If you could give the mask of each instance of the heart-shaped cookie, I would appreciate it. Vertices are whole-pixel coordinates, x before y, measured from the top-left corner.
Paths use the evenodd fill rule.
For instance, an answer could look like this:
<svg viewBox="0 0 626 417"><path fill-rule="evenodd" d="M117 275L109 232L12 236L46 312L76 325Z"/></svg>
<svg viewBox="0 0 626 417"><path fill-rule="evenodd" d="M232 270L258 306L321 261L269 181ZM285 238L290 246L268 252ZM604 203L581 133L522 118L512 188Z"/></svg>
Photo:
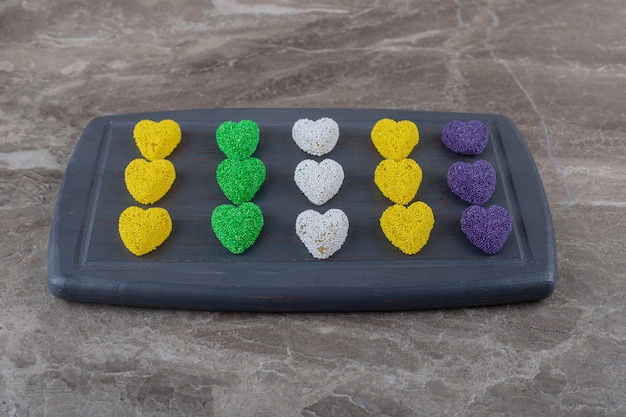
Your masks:
<svg viewBox="0 0 626 417"><path fill-rule="evenodd" d="M417 162L410 158L406 158L399 161L389 159L385 159L379 163L375 170L374 179L376 184L385 197L389 198L393 203L404 205L408 204L415 196L422 182L422 171Z"/></svg>
<svg viewBox="0 0 626 417"><path fill-rule="evenodd" d="M253 157L242 159L227 158L220 162L216 171L216 178L220 188L228 199L237 204L248 202L253 198L264 182L266 178L266 170L262 161Z"/></svg>
<svg viewBox="0 0 626 417"><path fill-rule="evenodd" d="M336 121L330 118L321 118L316 121L305 119L296 120L292 128L292 137L296 144L306 153L316 156L321 156L326 154L333 150L337 143L339 136L339 127Z"/></svg>
<svg viewBox="0 0 626 417"><path fill-rule="evenodd" d="M250 157L256 151L260 138L260 131L258 126L253 120L242 120L239 122L227 121L219 125L216 131L216 138L219 148L228 158L243 159Z"/></svg>
<svg viewBox="0 0 626 417"><path fill-rule="evenodd" d="M314 210L306 210L298 215L296 221L296 233L312 256L318 259L325 259L331 256L341 248L347 237L349 226L349 220L345 213L339 209L331 209L322 215Z"/></svg>
<svg viewBox="0 0 626 417"><path fill-rule="evenodd" d="M137 256L141 256L154 250L164 242L169 236L172 230L172 222L168 212L162 208L150 208L146 210L135 206L130 206L121 213L118 223L118 228L121 239L123 243L130 252Z"/></svg>
<svg viewBox="0 0 626 417"><path fill-rule="evenodd" d="M322 205L338 193L344 179L344 173L342 165L331 159L326 159L318 163L313 160L308 159L300 162L297 166L294 173L294 180L299 189L303 192L310 202L316 205Z"/></svg>
<svg viewBox="0 0 626 417"><path fill-rule="evenodd" d="M388 118L377 121L371 131L371 138L373 143L377 150L384 158L398 161L408 157L412 150L419 143L419 132L417 126L412 121L404 120L397 122Z"/></svg>
<svg viewBox="0 0 626 417"><path fill-rule="evenodd" d="M512 220L507 210L502 207L494 205L486 209L473 205L464 210L461 219L461 229L471 243L486 253L491 255L500 251L503 247L509 236L512 229Z"/></svg>
<svg viewBox="0 0 626 417"><path fill-rule="evenodd" d="M407 207L398 204L388 207L381 216L380 221L381 229L389 241L407 255L413 255L420 251L428 241L435 222L434 216L431 208L425 202L416 202Z"/></svg>
<svg viewBox="0 0 626 417"><path fill-rule="evenodd" d="M139 158L130 162L127 166L124 174L126 186L129 192L134 199L140 203L145 204L151 204L162 198L170 189L175 179L176 175L174 166L170 161L163 159L151 161L147 161L141 158Z"/></svg>
<svg viewBox="0 0 626 417"><path fill-rule="evenodd" d="M458 120L454 120L445 125L442 132L442 140L445 146L454 152L465 155L479 155L484 151L488 143L489 131L486 125L479 121L475 120L464 122Z"/></svg>
<svg viewBox="0 0 626 417"><path fill-rule="evenodd" d="M151 161L165 158L171 154L181 141L182 133L179 124L172 120L167 119L159 122L155 122L150 120L141 120L134 126L133 134L135 142L143 157Z"/></svg>
<svg viewBox="0 0 626 417"><path fill-rule="evenodd" d="M449 187L452 192L465 201L471 204L482 206L489 200L495 191L496 181L496 172L492 165L486 160L479 160L472 164L463 162L457 162L452 164L449 169L447 175L447 182Z"/></svg>
<svg viewBox="0 0 626 417"><path fill-rule="evenodd" d="M240 254L254 244L259 235L264 223L263 215L261 210L255 203L245 203L238 206L227 204L221 205L215 208L211 217L211 222L212 228L216 236L223 246L229 250L232 254Z"/></svg>

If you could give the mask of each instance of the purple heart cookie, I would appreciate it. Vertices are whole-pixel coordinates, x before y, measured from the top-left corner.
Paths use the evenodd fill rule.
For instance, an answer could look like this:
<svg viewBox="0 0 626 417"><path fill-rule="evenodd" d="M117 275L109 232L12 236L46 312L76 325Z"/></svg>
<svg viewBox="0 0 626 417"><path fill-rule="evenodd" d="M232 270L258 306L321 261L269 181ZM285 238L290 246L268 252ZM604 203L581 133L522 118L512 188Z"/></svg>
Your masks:
<svg viewBox="0 0 626 417"><path fill-rule="evenodd" d="M466 123L458 120L453 120L444 127L442 133L442 140L445 146L454 152L465 155L479 155L484 151L487 145L489 136L489 131L486 125L479 121L473 120Z"/></svg>
<svg viewBox="0 0 626 417"><path fill-rule="evenodd" d="M447 182L449 187L452 192L465 201L471 204L482 206L490 199L495 189L496 181L496 172L492 165L486 160L478 160L472 164L463 162L457 162L451 165L447 174Z"/></svg>
<svg viewBox="0 0 626 417"><path fill-rule="evenodd" d="M486 210L476 205L473 205L464 210L461 219L461 229L471 243L486 253L491 255L500 251L503 247L512 229L512 221L510 215L507 210L502 207L494 205L490 207Z"/></svg>

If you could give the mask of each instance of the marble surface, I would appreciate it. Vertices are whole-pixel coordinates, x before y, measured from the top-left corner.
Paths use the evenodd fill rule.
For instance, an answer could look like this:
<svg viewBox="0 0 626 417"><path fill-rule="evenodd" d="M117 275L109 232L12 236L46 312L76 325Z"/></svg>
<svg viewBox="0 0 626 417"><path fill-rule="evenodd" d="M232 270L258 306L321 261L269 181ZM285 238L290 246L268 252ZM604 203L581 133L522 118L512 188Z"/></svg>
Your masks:
<svg viewBox="0 0 626 417"><path fill-rule="evenodd" d="M246 0L181 1L153 0L123 1L3 0L0 4L0 256L0 415L5 416L491 416L626 416L626 187L626 46L626 4L620 0L581 1L456 0L428 2L389 0L286 0L270 3ZM560 277L555 293L545 301L496 307L373 314L235 314L141 309L72 303L53 298L46 288L47 239L55 200L68 159L84 126L94 117L115 113L215 107L327 107L380 108L497 113L511 117L525 137L542 176L555 223Z"/></svg>

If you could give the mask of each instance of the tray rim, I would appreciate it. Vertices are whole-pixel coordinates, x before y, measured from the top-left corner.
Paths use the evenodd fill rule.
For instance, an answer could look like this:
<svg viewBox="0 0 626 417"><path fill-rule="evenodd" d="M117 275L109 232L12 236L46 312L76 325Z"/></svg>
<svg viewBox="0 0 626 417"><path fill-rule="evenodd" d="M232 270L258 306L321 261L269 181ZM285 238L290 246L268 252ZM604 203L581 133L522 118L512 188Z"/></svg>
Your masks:
<svg viewBox="0 0 626 417"><path fill-rule="evenodd" d="M520 132L510 119L505 116L497 114L419 111L398 109L293 108L244 108L199 109L133 113L101 116L91 120L84 129L71 156L58 195L50 235L48 259L48 289L56 297L67 300L139 306L224 311L360 311L405 310L433 308L478 306L514 302L539 300L550 296L554 290L557 278L556 245L550 210L540 176L529 149ZM83 138L113 122L146 118L171 118L175 120L188 120L192 117L208 113L214 114L216 119L221 119L226 115L237 113L240 120L244 118L246 113L264 112L270 114L301 112L321 117L330 113L345 112L361 116L355 120L388 117L414 119L441 119L445 118L462 120L483 119L496 120L499 129L505 129L520 139L518 144L525 152L531 167L534 185L538 187L541 208L546 228L546 240L545 267L530 278L516 275L513 271L504 282L488 283L480 290L456 285L423 291L415 286L379 286L374 289L350 286L337 289L334 294L326 294L323 288L312 287L282 295L276 293L276 289L255 287L253 291L243 288L225 288L215 292L215 287L199 286L188 286L184 296L177 301L173 301L166 291L180 292L173 283L144 284L134 287L109 279L103 279L85 274L80 277L69 275L62 271L62 255L59 249L59 233L61 229L61 204L70 178L67 174L80 154ZM347 261L321 262L315 260L322 269L342 268ZM432 267L445 270L451 267L433 262ZM398 288L407 290L407 297L398 297ZM107 289L103 295L102 287ZM403 267L410 268L408 263Z"/></svg>

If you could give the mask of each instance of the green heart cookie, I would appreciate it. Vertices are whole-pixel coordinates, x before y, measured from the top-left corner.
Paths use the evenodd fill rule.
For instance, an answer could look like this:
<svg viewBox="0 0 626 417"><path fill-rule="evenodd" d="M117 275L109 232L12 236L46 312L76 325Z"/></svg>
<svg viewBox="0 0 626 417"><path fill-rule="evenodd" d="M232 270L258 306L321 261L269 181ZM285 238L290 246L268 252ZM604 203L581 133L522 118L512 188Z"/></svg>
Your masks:
<svg viewBox="0 0 626 417"><path fill-rule="evenodd" d="M239 206L224 204L215 208L212 214L211 219L212 228L219 241L233 254L240 254L253 245L259 235L264 223L264 221L261 209L255 203L245 203Z"/></svg>
<svg viewBox="0 0 626 417"><path fill-rule="evenodd" d="M219 148L228 158L242 159L250 157L255 151L259 143L260 133L258 126L253 120L243 120L238 123L231 121L224 122L216 129L216 137Z"/></svg>
<svg viewBox="0 0 626 417"><path fill-rule="evenodd" d="M235 204L239 204L248 202L253 198L264 182L266 177L266 170L262 161L253 157L240 160L238 159L228 158L222 161L217 167L216 176L218 184L225 196Z"/></svg>

